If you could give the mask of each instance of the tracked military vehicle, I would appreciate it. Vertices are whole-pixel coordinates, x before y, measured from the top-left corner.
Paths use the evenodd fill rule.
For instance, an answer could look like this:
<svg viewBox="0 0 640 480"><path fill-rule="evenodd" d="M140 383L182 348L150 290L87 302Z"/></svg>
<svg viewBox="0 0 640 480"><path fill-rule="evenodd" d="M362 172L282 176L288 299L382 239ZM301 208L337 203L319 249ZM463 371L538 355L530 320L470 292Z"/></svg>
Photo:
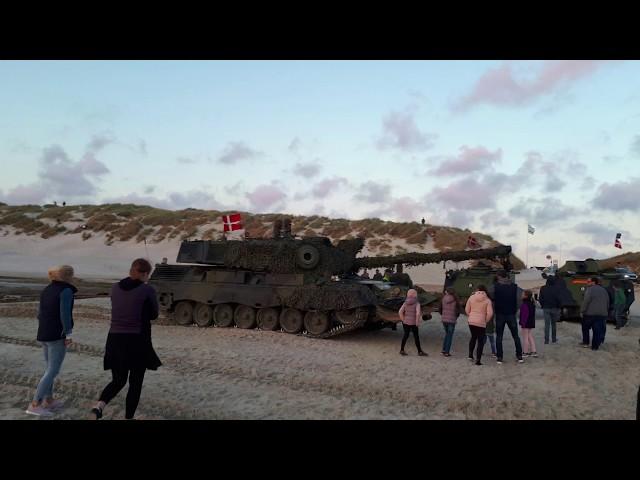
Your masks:
<svg viewBox="0 0 640 480"><path fill-rule="evenodd" d="M505 246L491 249L427 254L413 253L384 257L356 257L365 244L362 238L338 241L335 245L326 237L293 237L289 220L274 222L273 238L265 239L203 241L182 241L177 259L179 265L157 264L149 282L156 288L162 309L179 324L186 325L250 328L278 330L294 334L301 333L314 337L325 338L363 327L378 328L395 325L399 320L397 312L405 298L409 286L405 284L361 279L356 273L361 269L406 265L417 265L452 260L457 261L476 258L508 257L512 248ZM430 318L430 312L437 308L441 294L428 292L416 286L424 320Z"/></svg>
<svg viewBox="0 0 640 480"><path fill-rule="evenodd" d="M445 289L449 287L453 288L459 300L461 308L463 311L469 297L477 289L478 285L484 285L489 289L494 282L500 269L479 262L477 265L466 269L450 270L446 271L445 284ZM502 268L510 275L511 280L515 282L515 276L517 273L512 270L508 261L505 261Z"/></svg>
<svg viewBox="0 0 640 480"><path fill-rule="evenodd" d="M563 294L561 294L562 301L561 314L561 319L566 320L580 320L580 310L590 278L595 277L599 278L602 286L609 292L611 301L613 300L613 295L612 286L613 282L618 281L624 286L626 295L629 288L633 291L633 285L629 280L625 278L623 273L616 271L616 269L602 269L599 262L591 258L581 261L568 261L556 272L556 276L560 281L559 285L562 289ZM616 320L610 317L608 321L613 322Z"/></svg>

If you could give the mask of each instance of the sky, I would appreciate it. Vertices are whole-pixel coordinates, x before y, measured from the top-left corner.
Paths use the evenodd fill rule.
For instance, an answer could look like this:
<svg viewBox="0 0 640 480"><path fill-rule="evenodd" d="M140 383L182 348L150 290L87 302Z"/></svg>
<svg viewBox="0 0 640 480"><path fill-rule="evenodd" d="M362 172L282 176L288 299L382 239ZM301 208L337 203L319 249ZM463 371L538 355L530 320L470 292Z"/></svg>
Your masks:
<svg viewBox="0 0 640 480"><path fill-rule="evenodd" d="M426 221L490 234L531 265L547 265L546 255L558 260L600 258L640 249L640 62L634 61L339 61L0 61L0 201L10 204L133 202L171 209L193 208L315 215L353 219L376 217L396 221ZM617 232L622 233L622 250L612 247ZM535 227L534 235L527 234L527 223Z"/></svg>

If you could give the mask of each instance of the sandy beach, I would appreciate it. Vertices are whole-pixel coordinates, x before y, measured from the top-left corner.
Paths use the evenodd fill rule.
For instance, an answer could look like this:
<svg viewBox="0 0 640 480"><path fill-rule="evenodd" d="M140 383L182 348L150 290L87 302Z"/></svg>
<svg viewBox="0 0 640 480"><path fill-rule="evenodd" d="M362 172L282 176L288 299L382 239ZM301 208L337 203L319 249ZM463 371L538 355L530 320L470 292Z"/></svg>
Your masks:
<svg viewBox="0 0 640 480"><path fill-rule="evenodd" d="M580 324L562 322L558 324L558 344L543 345L543 321L539 315L535 336L540 356L517 365L510 335L505 336L505 363L498 366L485 349L484 366L475 366L465 358L469 336L466 317L460 317L454 338L452 358L439 356L444 332L437 314L420 328L421 340L430 357L418 357L410 338L407 357L398 356L401 330L360 331L324 341L281 333L250 330L174 326L160 318L153 327L154 345L164 364L157 372L147 372L138 414L149 419L635 419L635 400L640 377L639 363L640 312L635 303L630 326L616 332L610 324L605 343L598 353L579 347ZM97 396L111 377L102 368L102 356L109 323L109 299L78 299L76 309L75 346L70 349L54 389L67 406L53 419L84 419ZM0 419L37 419L24 413L44 366L41 347L36 341L36 302L0 304ZM122 391L105 411L105 419L122 419L124 415L124 395Z"/></svg>

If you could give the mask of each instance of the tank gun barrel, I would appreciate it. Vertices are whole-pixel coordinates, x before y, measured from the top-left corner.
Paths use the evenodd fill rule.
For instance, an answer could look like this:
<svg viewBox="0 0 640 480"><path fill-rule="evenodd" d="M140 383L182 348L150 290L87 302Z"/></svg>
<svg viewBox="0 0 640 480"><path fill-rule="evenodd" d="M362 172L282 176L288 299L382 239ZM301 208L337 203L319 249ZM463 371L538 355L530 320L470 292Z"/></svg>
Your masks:
<svg viewBox="0 0 640 480"><path fill-rule="evenodd" d="M364 257L356 258L354 264L355 269L366 268L366 269L388 267L392 267L397 264L411 265L415 266L430 263L439 263L445 261L460 261L476 259L485 259L498 258L504 261L508 260L512 250L510 245L502 245L500 246L486 249L453 251L448 252L426 253L409 253L390 256Z"/></svg>

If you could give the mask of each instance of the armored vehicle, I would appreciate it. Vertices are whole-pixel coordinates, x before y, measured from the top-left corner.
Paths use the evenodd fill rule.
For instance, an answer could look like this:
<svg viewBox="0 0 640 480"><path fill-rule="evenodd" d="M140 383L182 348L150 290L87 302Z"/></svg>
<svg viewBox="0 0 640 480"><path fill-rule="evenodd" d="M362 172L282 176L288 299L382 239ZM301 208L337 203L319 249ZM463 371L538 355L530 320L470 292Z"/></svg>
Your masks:
<svg viewBox="0 0 640 480"><path fill-rule="evenodd" d="M599 278L602 286L609 292L611 301L613 300L613 296L612 283L618 281L627 291L629 286L633 289L631 282L615 269L602 269L598 261L591 258L581 261L568 261L557 271L556 275L560 282L560 286L565 289L565 295L560 295L563 299L561 311L561 319L566 320L578 320L580 317L580 309L590 278L595 277ZM615 321L615 320L609 317L609 321Z"/></svg>
<svg viewBox="0 0 640 480"><path fill-rule="evenodd" d="M463 310L467 300L476 289L478 285L484 284L488 289L493 285L496 279L499 269L479 262L476 266L467 269L451 270L447 270L444 288L452 287L454 290ZM503 263L503 269L509 273L512 281L515 281L515 275L518 273L511 270L509 265Z"/></svg>
<svg viewBox="0 0 640 480"><path fill-rule="evenodd" d="M149 282L156 288L162 309L179 324L186 325L250 328L298 333L314 337L326 338L362 327L378 328L395 325L399 318L397 312L405 298L409 286L399 267L396 276L399 282L385 282L359 278L357 272L361 269L432 263L448 260L457 261L472 258L507 258L512 249L506 245L490 249L426 254L414 253L384 257L356 257L365 244L362 238L338 241L335 245L326 237L296 237L292 235L290 221L274 222L273 238L265 239L203 241L182 241L177 259L179 265L157 264ZM416 286L425 320L438 305L441 294L428 292Z"/></svg>

